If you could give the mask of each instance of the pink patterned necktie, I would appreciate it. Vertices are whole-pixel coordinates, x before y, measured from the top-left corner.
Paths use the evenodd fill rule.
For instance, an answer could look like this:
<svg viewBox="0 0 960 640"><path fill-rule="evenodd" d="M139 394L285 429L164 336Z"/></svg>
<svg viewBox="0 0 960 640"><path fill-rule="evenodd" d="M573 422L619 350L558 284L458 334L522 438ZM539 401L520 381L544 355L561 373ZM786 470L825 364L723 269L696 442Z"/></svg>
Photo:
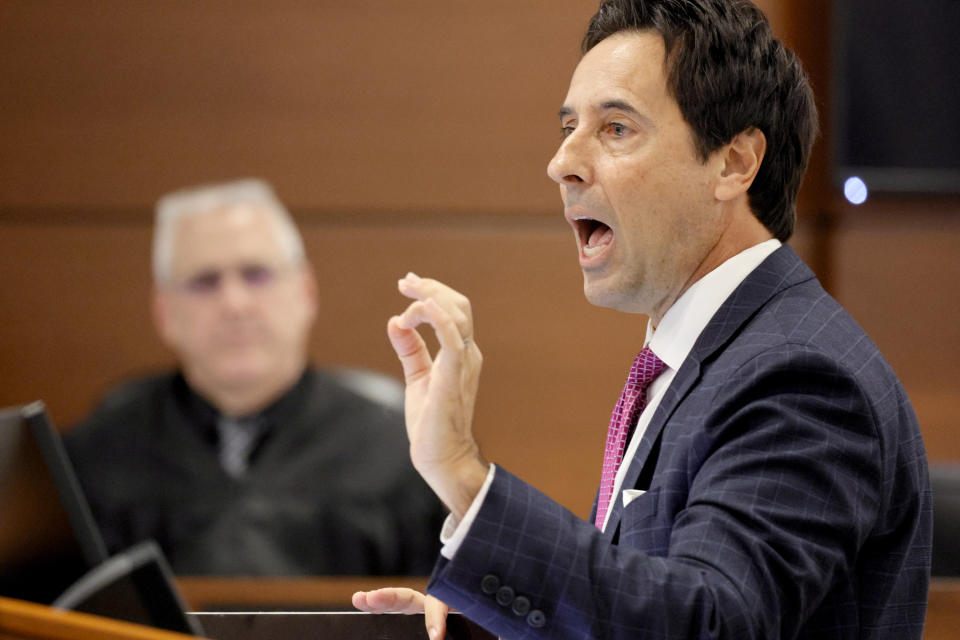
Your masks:
<svg viewBox="0 0 960 640"><path fill-rule="evenodd" d="M605 447L601 482L595 524L598 528L602 529L613 492L616 474L624 453L625 445L632 430L647 402L646 390L649 385L661 372L666 365L648 346L642 349L635 358L626 382L611 416Z"/></svg>

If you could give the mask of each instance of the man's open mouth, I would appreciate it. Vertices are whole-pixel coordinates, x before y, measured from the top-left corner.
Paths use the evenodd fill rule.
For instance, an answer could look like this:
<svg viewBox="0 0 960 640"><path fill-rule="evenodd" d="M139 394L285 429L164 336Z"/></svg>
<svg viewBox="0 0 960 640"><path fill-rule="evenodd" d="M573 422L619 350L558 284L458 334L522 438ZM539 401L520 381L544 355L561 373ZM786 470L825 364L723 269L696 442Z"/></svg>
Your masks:
<svg viewBox="0 0 960 640"><path fill-rule="evenodd" d="M583 217L578 217L573 220L580 242L583 254L587 257L592 257L600 254L613 240L613 230L607 225L591 218Z"/></svg>

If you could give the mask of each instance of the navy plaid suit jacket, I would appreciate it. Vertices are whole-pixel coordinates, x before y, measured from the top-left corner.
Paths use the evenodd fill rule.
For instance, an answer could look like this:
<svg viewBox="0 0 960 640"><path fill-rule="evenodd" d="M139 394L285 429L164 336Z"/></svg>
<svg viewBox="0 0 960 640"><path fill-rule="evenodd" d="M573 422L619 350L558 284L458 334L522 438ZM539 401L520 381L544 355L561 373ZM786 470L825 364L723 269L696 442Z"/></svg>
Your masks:
<svg viewBox="0 0 960 640"><path fill-rule="evenodd" d="M503 638L728 638L737 640L787 638L920 639L928 590L932 519L925 453L915 415L898 380L873 343L821 285L790 248L782 246L751 273L712 318L663 397L630 465L623 487L647 491L624 508L618 498L605 534L499 467L475 522L453 560L439 559L428 591Z"/></svg>

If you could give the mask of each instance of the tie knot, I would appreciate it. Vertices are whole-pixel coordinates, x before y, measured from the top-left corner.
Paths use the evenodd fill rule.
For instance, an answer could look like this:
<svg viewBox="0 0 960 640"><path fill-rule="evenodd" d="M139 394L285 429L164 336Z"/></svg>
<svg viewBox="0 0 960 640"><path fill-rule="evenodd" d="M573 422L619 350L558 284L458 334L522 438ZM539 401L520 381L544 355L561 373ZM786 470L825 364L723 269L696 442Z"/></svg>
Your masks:
<svg viewBox="0 0 960 640"><path fill-rule="evenodd" d="M645 346L637 355L633 363L628 379L628 384L643 390L659 375L667 365L651 350L649 346Z"/></svg>
<svg viewBox="0 0 960 640"><path fill-rule="evenodd" d="M249 465L249 459L262 431L263 423L258 417L236 418L221 415L218 419L216 424L219 436L219 455L222 466L232 477L239 477L245 473Z"/></svg>
<svg viewBox="0 0 960 640"><path fill-rule="evenodd" d="M252 432L257 430L261 419L257 416L245 417L235 417L224 415L220 415L217 419L217 427L222 430Z"/></svg>

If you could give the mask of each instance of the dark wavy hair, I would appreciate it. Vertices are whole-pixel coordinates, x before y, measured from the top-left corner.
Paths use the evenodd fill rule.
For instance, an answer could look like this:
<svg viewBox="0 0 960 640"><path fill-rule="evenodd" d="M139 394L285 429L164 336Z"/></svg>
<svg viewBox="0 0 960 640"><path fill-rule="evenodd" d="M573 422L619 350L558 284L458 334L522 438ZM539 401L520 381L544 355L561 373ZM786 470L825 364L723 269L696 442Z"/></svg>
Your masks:
<svg viewBox="0 0 960 640"><path fill-rule="evenodd" d="M712 152L731 141L737 134L755 127L763 132L768 142L765 157L748 194L752 212L775 237L785 242L793 233L796 217L796 200L818 127L813 92L798 57L773 37L769 23L761 11L748 0L604 0L591 20L581 46L584 54L607 37L623 31L655 30L665 39L668 88L693 131L697 150L704 162Z"/></svg>

